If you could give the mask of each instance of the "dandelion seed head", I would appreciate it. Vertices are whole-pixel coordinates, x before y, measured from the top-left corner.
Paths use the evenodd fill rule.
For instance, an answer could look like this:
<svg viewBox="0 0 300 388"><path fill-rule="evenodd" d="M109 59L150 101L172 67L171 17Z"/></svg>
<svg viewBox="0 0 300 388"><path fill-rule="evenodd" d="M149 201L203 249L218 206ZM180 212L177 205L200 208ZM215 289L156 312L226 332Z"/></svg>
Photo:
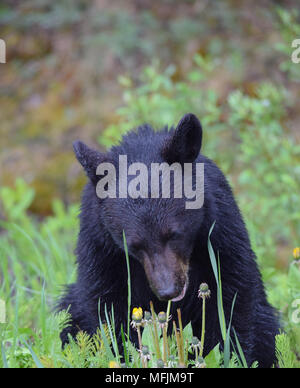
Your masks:
<svg viewBox="0 0 300 388"><path fill-rule="evenodd" d="M205 299L210 297L211 293L207 284L205 283L201 283L198 292L198 298L200 298Z"/></svg>

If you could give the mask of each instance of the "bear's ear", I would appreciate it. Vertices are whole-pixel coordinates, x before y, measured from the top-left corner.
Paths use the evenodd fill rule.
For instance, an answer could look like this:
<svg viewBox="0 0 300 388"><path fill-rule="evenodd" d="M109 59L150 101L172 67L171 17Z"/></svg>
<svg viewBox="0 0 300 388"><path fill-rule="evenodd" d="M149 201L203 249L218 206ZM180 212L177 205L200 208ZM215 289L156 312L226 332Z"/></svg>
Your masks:
<svg viewBox="0 0 300 388"><path fill-rule="evenodd" d="M162 151L162 155L164 159L170 164L175 162L184 163L190 163L194 161L197 157L200 151L202 143L202 127L197 117L194 114L190 113L185 115L184 115L178 124L173 136L167 143Z"/></svg>
<svg viewBox="0 0 300 388"><path fill-rule="evenodd" d="M105 156L101 153L100 152L90 148L82 142L80 141L74 141L73 144L74 153L75 153L77 159L84 169L87 175L90 179L91 181L95 183L97 181L97 177L96 172L97 168L100 163L104 162Z"/></svg>

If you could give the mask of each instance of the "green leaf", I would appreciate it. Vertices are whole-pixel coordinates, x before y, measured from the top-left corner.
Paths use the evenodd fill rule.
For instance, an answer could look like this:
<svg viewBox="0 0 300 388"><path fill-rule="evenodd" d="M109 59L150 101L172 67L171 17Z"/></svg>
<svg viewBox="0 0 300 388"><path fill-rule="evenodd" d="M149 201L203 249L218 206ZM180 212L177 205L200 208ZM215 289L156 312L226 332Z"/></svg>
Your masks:
<svg viewBox="0 0 300 388"><path fill-rule="evenodd" d="M220 350L220 344L217 344L210 352L205 358L205 362L207 366L207 368L219 368L221 363L221 358L222 358Z"/></svg>
<svg viewBox="0 0 300 388"><path fill-rule="evenodd" d="M233 327L233 331L235 336L235 340L238 350L240 358L241 361L244 368L248 368L247 362L243 351L237 336L235 329Z"/></svg>
<svg viewBox="0 0 300 388"><path fill-rule="evenodd" d="M184 340L188 340L190 341L193 336L193 332L191 322L188 325L187 324L183 330L183 334Z"/></svg>
<svg viewBox="0 0 300 388"><path fill-rule="evenodd" d="M151 324L147 324L143 330L142 337L142 344L148 346L149 350L150 350L151 354L155 354L154 336L152 331L152 327Z"/></svg>

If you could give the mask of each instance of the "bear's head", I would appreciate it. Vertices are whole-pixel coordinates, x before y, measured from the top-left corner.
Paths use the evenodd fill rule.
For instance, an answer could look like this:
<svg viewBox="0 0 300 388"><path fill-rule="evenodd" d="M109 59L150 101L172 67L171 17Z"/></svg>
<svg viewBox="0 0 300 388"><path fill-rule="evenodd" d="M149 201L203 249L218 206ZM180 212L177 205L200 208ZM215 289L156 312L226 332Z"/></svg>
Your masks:
<svg viewBox="0 0 300 388"><path fill-rule="evenodd" d="M74 143L75 156L84 168L95 190L96 204L90 211L98 211L102 226L111 236L118 248L124 249L123 232L124 230L130 258L139 261L143 267L152 291L161 300L179 301L184 297L188 284L189 262L203 217L202 204L198 197L198 206L191 205L191 195L200 190L204 194L204 176L201 181L201 187L196 187L200 175L196 161L200 151L202 140L202 130L200 122L194 114L186 114L174 129L155 132L147 125L125 136L119 146L114 147L105 154L91 149L79 141Z"/></svg>

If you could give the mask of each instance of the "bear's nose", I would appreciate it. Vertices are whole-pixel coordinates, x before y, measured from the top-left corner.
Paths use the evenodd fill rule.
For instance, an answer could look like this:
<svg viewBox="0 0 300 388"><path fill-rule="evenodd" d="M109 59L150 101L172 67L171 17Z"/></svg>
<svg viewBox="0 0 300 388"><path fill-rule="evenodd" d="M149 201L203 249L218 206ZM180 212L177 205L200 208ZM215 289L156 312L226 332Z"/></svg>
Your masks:
<svg viewBox="0 0 300 388"><path fill-rule="evenodd" d="M167 288L159 290L157 295L159 299L163 301L167 301L171 300L175 298L179 295L181 290L180 291L177 287L171 286L167 287Z"/></svg>

